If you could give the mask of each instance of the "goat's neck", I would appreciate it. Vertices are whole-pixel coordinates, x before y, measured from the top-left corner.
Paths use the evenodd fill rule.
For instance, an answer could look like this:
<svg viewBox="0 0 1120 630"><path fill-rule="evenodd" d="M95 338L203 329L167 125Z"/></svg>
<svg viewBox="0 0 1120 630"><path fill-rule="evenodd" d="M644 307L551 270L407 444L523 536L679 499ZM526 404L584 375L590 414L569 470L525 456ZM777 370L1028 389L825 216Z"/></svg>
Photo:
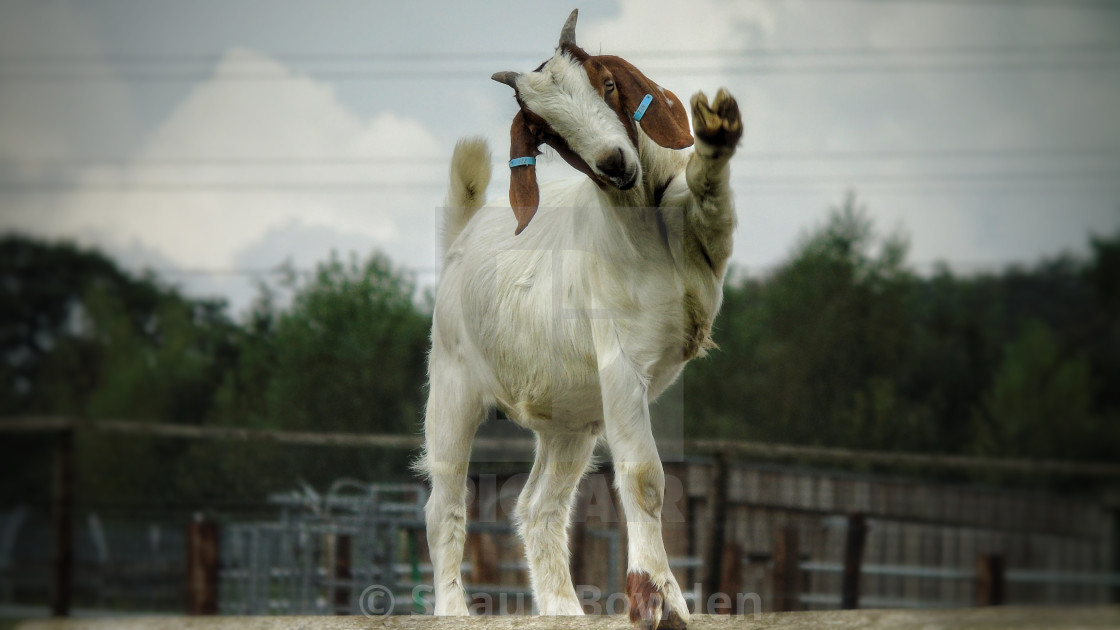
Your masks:
<svg viewBox="0 0 1120 630"><path fill-rule="evenodd" d="M619 251L627 251L621 244L628 243L635 246L628 251L638 252L642 249L638 244L647 241L651 234L662 241L666 238L664 221L659 212L649 212L644 210L662 207L664 193L674 177L683 176L689 152L672 150L661 147L640 133L639 156L642 167L642 181L629 190L622 191L612 187L600 187L610 202L604 204L603 211L607 222L600 235L600 242L617 256Z"/></svg>
<svg viewBox="0 0 1120 630"><path fill-rule="evenodd" d="M684 166L687 162L687 152L668 149L660 146L643 133L639 132L638 154L642 169L642 181L631 190L621 191L614 189L609 192L613 205L620 208L655 207L660 205L662 193L673 178L683 173Z"/></svg>

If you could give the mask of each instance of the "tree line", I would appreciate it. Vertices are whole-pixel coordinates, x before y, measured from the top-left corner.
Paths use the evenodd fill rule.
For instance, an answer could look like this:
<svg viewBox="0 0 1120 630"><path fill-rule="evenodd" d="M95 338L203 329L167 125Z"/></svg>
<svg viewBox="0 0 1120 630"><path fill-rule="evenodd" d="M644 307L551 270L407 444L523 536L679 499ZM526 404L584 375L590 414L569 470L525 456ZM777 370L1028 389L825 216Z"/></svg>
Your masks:
<svg viewBox="0 0 1120 630"><path fill-rule="evenodd" d="M683 416L689 435L843 447L1010 457L1110 460L1120 449L1120 272L1120 234L1091 238L1088 257L1061 256L991 272L959 274L944 265L922 274L907 263L907 239L899 233L882 235L851 197L797 243L784 263L763 276L732 270L713 336L720 347L687 367L683 381ZM277 282L261 284L249 315L235 320L222 300L188 297L154 275L127 273L103 253L67 244L9 235L0 239L0 416L44 414L227 426L323 431L417 433L422 415L431 294L419 295L416 280L378 253L364 260L333 255L309 274L287 273ZM241 505L304 481L320 489L335 478L398 479L406 476L408 453L193 442L149 438L92 435L79 441L78 468L79 502L157 505ZM4 437L0 452L5 503L48 497L48 444L43 439Z"/></svg>

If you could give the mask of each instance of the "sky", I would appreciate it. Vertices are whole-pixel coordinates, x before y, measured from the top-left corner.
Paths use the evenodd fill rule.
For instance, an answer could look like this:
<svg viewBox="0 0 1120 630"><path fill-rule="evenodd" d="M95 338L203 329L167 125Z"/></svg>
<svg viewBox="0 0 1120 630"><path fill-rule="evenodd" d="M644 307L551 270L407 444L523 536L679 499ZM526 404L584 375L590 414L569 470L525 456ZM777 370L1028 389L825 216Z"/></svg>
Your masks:
<svg viewBox="0 0 1120 630"><path fill-rule="evenodd" d="M132 270L148 269L194 296L224 296L237 316L282 262L307 271L334 252L362 259L379 249L426 287L438 281L437 237L450 153L458 137L486 136L496 159L490 197L507 195L508 126L516 108L510 89L489 79L496 70L528 71L550 56L571 5L535 0L472 3L278 0L98 0L86 1L0 0L0 230L100 248ZM747 273L764 273L786 259L799 240L852 190L882 233L903 232L910 240L910 260L919 271L942 261L963 272L1087 250L1090 235L1116 234L1120 221L1120 3L1095 0L624 0L581 4L576 40L590 53L620 54L683 99L726 86L739 101L747 128L731 167L738 215L734 262ZM547 179L579 176L557 156L545 154L540 176Z"/></svg>

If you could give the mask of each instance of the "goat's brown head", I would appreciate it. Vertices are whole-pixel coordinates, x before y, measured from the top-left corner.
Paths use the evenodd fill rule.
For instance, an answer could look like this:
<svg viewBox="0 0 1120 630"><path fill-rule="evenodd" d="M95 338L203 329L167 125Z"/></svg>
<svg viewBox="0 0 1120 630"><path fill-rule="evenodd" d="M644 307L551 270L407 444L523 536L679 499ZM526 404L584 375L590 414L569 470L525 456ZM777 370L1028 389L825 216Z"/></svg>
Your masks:
<svg viewBox="0 0 1120 630"><path fill-rule="evenodd" d="M511 127L511 168L510 201L518 221L517 234L525 228L537 210L539 195L533 160L516 160L520 158L536 158L541 144L548 144L573 167L589 176L601 186L611 186L624 190L632 188L643 176L638 155L639 133L644 133L657 144L670 149L683 149L693 144L685 107L673 93L657 85L627 61L611 55L591 56L575 43L575 27L578 10L574 10L564 25L556 54L531 73L498 72L492 78L513 88L520 108Z"/></svg>

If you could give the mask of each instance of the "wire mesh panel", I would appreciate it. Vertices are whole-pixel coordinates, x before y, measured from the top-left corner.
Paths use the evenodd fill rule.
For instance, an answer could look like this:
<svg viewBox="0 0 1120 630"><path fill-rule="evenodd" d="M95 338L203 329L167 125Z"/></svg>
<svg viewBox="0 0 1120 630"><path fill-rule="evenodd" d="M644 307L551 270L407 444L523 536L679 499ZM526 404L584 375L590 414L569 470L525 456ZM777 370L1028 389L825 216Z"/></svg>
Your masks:
<svg viewBox="0 0 1120 630"><path fill-rule="evenodd" d="M417 484L368 484L350 480L339 480L322 496L309 487L297 492L272 495L269 502L281 508L280 517L275 521L226 524L222 540L221 612L235 614L360 614L362 593L372 585L380 585L394 594L394 599L406 607L412 595L399 589L410 584L399 581L400 573L417 579L419 569L419 552L413 538L418 526L423 524L424 487Z"/></svg>

